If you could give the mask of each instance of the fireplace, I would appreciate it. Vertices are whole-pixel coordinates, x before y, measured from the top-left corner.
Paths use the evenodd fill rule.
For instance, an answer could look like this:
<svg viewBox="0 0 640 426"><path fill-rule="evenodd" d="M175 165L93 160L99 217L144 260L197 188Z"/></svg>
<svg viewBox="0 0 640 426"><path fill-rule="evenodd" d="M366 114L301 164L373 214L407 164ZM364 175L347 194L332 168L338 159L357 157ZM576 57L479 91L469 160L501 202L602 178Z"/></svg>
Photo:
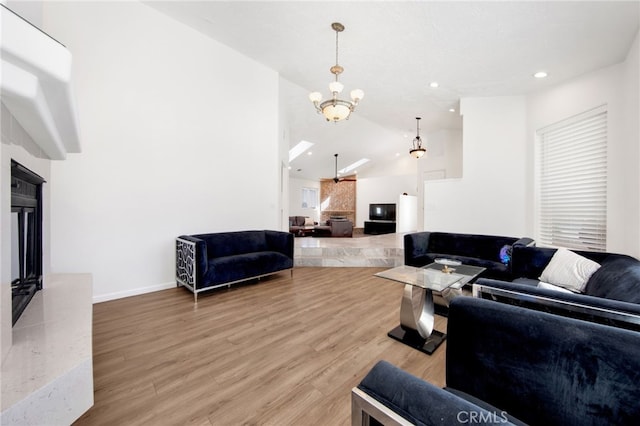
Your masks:
<svg viewBox="0 0 640 426"><path fill-rule="evenodd" d="M12 308L12 325L16 322L37 291L42 290L42 187L44 179L13 160L11 164L11 272Z"/></svg>

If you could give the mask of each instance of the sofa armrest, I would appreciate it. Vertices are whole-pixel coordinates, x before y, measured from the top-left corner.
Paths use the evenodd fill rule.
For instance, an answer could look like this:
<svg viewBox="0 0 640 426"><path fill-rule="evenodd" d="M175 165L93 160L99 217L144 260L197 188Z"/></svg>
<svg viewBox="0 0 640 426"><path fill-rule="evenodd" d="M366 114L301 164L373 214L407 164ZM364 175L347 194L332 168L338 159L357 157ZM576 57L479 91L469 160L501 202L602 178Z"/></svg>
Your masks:
<svg viewBox="0 0 640 426"><path fill-rule="evenodd" d="M516 246L533 247L537 244L534 242L536 241L531 238L527 237L522 237L515 241L512 245L512 246Z"/></svg>
<svg viewBox="0 0 640 426"><path fill-rule="evenodd" d="M293 234L286 232L269 230L265 230L265 234L267 245L270 250L278 252L283 254L292 259L293 259L294 255L294 238Z"/></svg>
<svg viewBox="0 0 640 426"><path fill-rule="evenodd" d="M372 424L371 419L374 419L379 423L386 426L413 426L414 424L410 422L362 390L357 387L353 387L351 394L351 408L352 426L362 426Z"/></svg>
<svg viewBox="0 0 640 426"><path fill-rule="evenodd" d="M580 294L560 292L524 284L507 282L492 279L480 278L473 286L473 297L491 300L503 303L554 314L617 327L640 331L640 305L632 303Z"/></svg>
<svg viewBox="0 0 640 426"><path fill-rule="evenodd" d="M417 267L424 266L424 264L414 260L429 253L429 242L430 232L418 232L416 233L406 234L404 237L404 264L407 265Z"/></svg>
<svg viewBox="0 0 640 426"><path fill-rule="evenodd" d="M187 235L183 235L176 238L176 278L181 284L185 284L195 289L202 280L203 275L208 271L208 255L205 240Z"/></svg>
<svg viewBox="0 0 640 426"><path fill-rule="evenodd" d="M550 261L557 249L553 248L524 246L522 245L513 245L512 249L511 268L513 278L526 278L537 279L541 274Z"/></svg>
<svg viewBox="0 0 640 426"><path fill-rule="evenodd" d="M352 403L353 408L362 410L367 415L371 415L379 421L389 420L375 417L376 413L390 416L393 421L383 423L394 425L413 424L436 425L446 425L459 424L469 420L469 414L473 413L474 418L493 419L496 424L510 424L501 412L490 412L462 398L412 375L385 361L379 361L370 371L356 388L382 406L369 401L360 394L352 392L352 398L359 398L356 404ZM352 413L352 420L357 421L357 413ZM491 424L491 421L483 424Z"/></svg>

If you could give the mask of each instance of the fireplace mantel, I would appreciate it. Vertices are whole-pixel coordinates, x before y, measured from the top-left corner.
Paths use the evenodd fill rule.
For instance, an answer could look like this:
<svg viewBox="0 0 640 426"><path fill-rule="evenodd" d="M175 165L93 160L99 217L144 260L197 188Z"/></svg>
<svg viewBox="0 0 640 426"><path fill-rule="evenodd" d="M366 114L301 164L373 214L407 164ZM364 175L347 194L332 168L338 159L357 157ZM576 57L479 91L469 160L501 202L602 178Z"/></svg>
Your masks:
<svg viewBox="0 0 640 426"><path fill-rule="evenodd" d="M71 54L66 47L4 6L0 4L0 15L2 34L0 38L1 76L0 85L2 102L25 130L39 146L49 159L61 160L66 158L67 153L80 152L80 145L75 104L71 84Z"/></svg>

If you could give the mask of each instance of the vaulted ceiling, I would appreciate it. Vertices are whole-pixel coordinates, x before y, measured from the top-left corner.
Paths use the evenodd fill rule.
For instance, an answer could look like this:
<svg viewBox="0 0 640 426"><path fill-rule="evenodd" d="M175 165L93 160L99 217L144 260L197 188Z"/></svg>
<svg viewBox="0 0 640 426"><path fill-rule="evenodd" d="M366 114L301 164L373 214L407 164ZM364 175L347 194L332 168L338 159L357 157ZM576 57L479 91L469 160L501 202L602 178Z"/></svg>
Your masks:
<svg viewBox="0 0 640 426"><path fill-rule="evenodd" d="M621 62L625 59L640 25L640 2L634 1L528 1L524 2L394 1L255 1L150 1L145 3L279 72L283 79L281 95L288 110L291 147L303 139L314 143L312 156L302 155L292 163L291 176L312 179L333 176L333 153L340 153L341 167L367 156L371 161L359 170L363 175L378 165L393 161L397 152L406 157L415 133L415 117L421 116L422 136L441 130L461 128L459 99L469 97L524 95L557 85L589 72ZM319 91L329 97L328 84L332 79L329 69L335 62L335 36L330 23L338 21L347 27L340 35L339 63L346 69L340 78L346 93L355 88L364 90L365 96L349 122L326 123L306 97L310 91ZM532 75L541 69L549 73L546 79L535 79ZM435 80L439 88L429 87Z"/></svg>

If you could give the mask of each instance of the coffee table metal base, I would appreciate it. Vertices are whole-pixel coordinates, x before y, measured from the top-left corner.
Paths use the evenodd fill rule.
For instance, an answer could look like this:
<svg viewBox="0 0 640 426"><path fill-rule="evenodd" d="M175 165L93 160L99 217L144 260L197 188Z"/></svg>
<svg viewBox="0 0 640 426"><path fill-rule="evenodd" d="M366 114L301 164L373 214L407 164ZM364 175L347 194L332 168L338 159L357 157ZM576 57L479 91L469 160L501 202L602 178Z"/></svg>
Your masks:
<svg viewBox="0 0 640 426"><path fill-rule="evenodd" d="M431 355L441 344L446 338L446 334L434 329L429 337L423 338L416 330L408 330L399 325L388 333L388 336L402 343L429 355Z"/></svg>

